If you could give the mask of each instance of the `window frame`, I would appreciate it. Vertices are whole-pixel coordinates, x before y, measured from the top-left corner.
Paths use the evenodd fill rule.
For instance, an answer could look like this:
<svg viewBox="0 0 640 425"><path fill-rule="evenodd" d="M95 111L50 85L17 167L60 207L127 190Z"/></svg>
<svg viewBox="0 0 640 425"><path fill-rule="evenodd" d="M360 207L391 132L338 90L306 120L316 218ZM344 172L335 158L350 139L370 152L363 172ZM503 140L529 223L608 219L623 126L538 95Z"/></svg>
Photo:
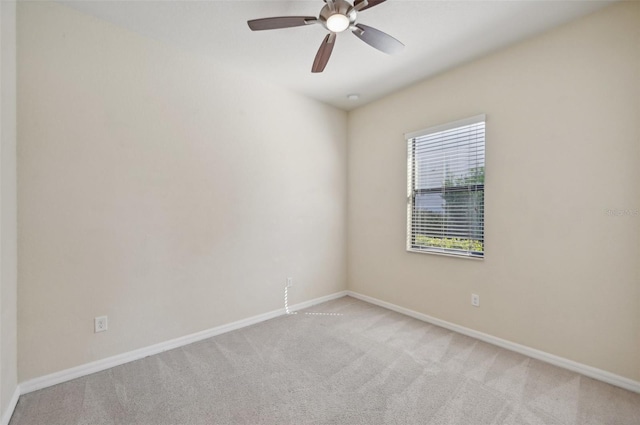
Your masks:
<svg viewBox="0 0 640 425"><path fill-rule="evenodd" d="M439 255L476 260L483 260L486 254L485 245L485 204L484 200L486 168L486 114L480 114L468 118L430 127L410 133L405 133L404 137L407 148L407 227L406 248L407 252L424 254ZM482 246L482 253L478 253L471 250L459 250L435 247L418 248L415 239L416 233L413 225L414 221L415 201L416 195L420 193L442 193L443 186L436 188L415 189L416 151L416 138L480 123L484 123L483 158L483 182L456 187L452 190L471 194L471 187L477 193L480 189L483 195L482 206Z"/></svg>

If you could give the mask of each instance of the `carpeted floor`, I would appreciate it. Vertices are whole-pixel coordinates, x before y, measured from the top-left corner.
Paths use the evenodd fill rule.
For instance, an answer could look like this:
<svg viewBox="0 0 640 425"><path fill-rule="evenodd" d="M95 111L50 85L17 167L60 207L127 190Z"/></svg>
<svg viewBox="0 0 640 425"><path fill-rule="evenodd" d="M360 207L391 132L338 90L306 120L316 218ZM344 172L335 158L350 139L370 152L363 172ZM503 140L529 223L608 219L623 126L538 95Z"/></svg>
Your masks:
<svg viewBox="0 0 640 425"><path fill-rule="evenodd" d="M9 425L102 424L295 424L569 424L640 424L640 395L535 360L349 297L345 297L315 307L304 312L337 313L341 315L303 314L288 315L22 396Z"/></svg>

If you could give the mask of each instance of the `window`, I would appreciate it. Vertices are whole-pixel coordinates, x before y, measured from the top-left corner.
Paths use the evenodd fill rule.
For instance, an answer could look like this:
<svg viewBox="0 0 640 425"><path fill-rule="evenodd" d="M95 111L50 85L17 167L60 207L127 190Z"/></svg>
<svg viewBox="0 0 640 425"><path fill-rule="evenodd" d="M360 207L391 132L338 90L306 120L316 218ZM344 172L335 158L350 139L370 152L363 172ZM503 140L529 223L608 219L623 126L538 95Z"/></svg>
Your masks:
<svg viewBox="0 0 640 425"><path fill-rule="evenodd" d="M484 255L484 188L485 166L485 115L475 117L405 135L408 147L408 204L407 251L445 254L482 259Z"/></svg>

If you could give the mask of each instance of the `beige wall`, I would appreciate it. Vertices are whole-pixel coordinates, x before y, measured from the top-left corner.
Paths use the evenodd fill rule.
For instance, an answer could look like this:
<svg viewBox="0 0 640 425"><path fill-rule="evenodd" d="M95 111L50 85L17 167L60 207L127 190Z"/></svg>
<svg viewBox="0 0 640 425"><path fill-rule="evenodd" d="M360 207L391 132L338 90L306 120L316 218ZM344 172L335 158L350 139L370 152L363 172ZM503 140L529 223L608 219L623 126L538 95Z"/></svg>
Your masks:
<svg viewBox="0 0 640 425"><path fill-rule="evenodd" d="M4 419L17 386L17 301L16 297L17 285L16 198L16 4L12 1L1 1L0 6L0 83L1 89L0 112L0 418Z"/></svg>
<svg viewBox="0 0 640 425"><path fill-rule="evenodd" d="M182 52L56 4L24 2L18 5L19 257L19 375L21 381L283 307L283 291L287 276L294 277L291 304L346 289L346 113L288 91L228 71L214 61ZM93 317L108 314L109 331L93 334Z"/></svg>
<svg viewBox="0 0 640 425"><path fill-rule="evenodd" d="M350 113L348 164L349 196L348 221L348 277L349 289L448 321L640 381L640 215L613 217L606 214L607 209L640 210L640 2L613 5L591 16L443 74ZM402 134L482 113L487 113L486 182L486 259L479 261L406 252L406 146ZM481 307L473 308L470 304L471 292L481 295Z"/></svg>
<svg viewBox="0 0 640 425"><path fill-rule="evenodd" d="M216 62L173 49L56 4L25 2L18 6L19 254L19 340L21 381L282 307L282 289L286 276L294 276L293 303L345 289L348 277L349 289L640 381L640 216L610 217L607 209L640 210L640 47L640 4L620 4L536 38L441 75L348 114L349 161L346 165L347 114L284 90L228 71ZM487 113L486 259L482 262L405 252L406 152L403 133L478 114ZM92 317L108 314L110 331L94 335ZM346 250L346 166L349 170L348 256ZM468 301L472 291L481 295L482 306L474 310ZM3 353L2 389L14 382L6 378ZM3 141L2 177L6 172Z"/></svg>

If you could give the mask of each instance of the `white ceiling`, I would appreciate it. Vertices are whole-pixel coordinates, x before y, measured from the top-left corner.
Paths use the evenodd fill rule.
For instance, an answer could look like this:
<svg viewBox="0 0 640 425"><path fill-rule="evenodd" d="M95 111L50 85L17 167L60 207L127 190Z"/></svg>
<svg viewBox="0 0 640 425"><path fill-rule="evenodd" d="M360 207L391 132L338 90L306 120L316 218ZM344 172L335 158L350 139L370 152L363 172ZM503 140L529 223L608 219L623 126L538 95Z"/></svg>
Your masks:
<svg viewBox="0 0 640 425"><path fill-rule="evenodd" d="M323 73L314 75L310 72L313 59L327 31L321 25L266 31L252 32L246 24L246 20L265 17L294 15L317 16L324 3L320 0L279 1L275 0L249 1L234 0L220 1L170 1L120 0L92 1L60 1L78 10L144 35L200 54L211 55L229 67L246 72L343 109L350 110L411 84L599 9L610 2L603 1L486 1L482 0L464 1L390 0L358 14L358 21L386 32L403 42L407 46L399 56L388 56L367 45L347 31L338 35L331 59ZM361 95L358 101L347 100L347 95L353 93Z"/></svg>

